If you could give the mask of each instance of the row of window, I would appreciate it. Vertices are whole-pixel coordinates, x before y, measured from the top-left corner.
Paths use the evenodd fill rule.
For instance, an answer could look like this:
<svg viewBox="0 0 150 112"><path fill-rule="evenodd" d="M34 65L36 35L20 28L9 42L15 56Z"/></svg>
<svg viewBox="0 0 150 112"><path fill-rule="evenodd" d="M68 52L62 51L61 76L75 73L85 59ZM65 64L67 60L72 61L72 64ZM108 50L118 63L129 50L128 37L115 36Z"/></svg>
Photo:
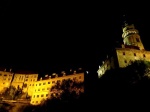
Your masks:
<svg viewBox="0 0 150 112"><path fill-rule="evenodd" d="M46 95L42 94L40 95L33 95L33 98L41 98L46 97L47 99L48 95L49 94L44 94Z"/></svg>
<svg viewBox="0 0 150 112"><path fill-rule="evenodd" d="M34 82L36 80L34 79L29 80ZM25 81L30 81L27 79L25 79Z"/></svg>
<svg viewBox="0 0 150 112"><path fill-rule="evenodd" d="M35 88L35 93L37 91L41 91L50 90L50 88L41 88L43 89L38 89L36 90Z"/></svg>
<svg viewBox="0 0 150 112"><path fill-rule="evenodd" d="M37 78L37 75L33 75L35 76L30 76L30 78ZM29 78L29 75L26 75L26 78Z"/></svg>
<svg viewBox="0 0 150 112"><path fill-rule="evenodd" d="M38 103L38 101L32 101L32 104L36 103L37 105ZM40 103L42 102L40 101L39 101Z"/></svg>
<svg viewBox="0 0 150 112"><path fill-rule="evenodd" d="M6 78L4 76L3 80L7 80L8 79L9 82L11 80L11 78Z"/></svg>
<svg viewBox="0 0 150 112"><path fill-rule="evenodd" d="M12 76L10 73L10 75L4 74L3 76ZM0 74L1 77L2 75L3 74Z"/></svg>
<svg viewBox="0 0 150 112"><path fill-rule="evenodd" d="M37 84L35 86L39 86L37 85L41 86L42 85L46 85L46 83L47 82L45 82ZM52 83L53 84L57 82L60 82L62 80L58 80L56 81L52 81ZM50 81L48 82L47 83L48 84L50 84L51 82ZM34 86L35 85L33 84L31 85L30 83L30 86ZM79 76L79 79L81 79L81 76ZM72 78L75 79L76 79L76 77ZM63 80L65 80L64 78Z"/></svg>
<svg viewBox="0 0 150 112"><path fill-rule="evenodd" d="M143 57L146 57L145 53L144 55L143 53ZM136 53L132 54L135 56L136 56ZM125 55L125 52L123 52L123 55Z"/></svg>

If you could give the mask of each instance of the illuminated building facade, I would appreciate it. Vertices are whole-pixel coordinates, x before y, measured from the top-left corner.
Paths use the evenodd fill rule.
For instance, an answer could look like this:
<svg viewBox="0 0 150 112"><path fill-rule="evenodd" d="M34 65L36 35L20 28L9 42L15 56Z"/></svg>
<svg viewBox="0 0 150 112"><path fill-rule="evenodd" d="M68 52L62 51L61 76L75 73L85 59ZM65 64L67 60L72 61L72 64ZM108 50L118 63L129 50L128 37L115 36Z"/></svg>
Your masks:
<svg viewBox="0 0 150 112"><path fill-rule="evenodd" d="M10 71L6 71L6 69L4 68L0 68L0 91L1 91L5 90L3 89L9 87L13 78L14 73L11 72L11 69L8 70Z"/></svg>
<svg viewBox="0 0 150 112"><path fill-rule="evenodd" d="M143 60L150 61L150 51L146 51L144 48L142 41L141 41L139 33L137 29L136 30L134 24L128 25L130 24L125 24L122 30L123 30L122 39L123 37L123 43L121 48L115 48L112 53L108 56L107 57L105 61L103 61L101 67L100 65L98 71L97 71L99 79L104 73L105 75L106 70L113 69L119 67L125 67L129 65L131 61L139 60Z"/></svg>
<svg viewBox="0 0 150 112"><path fill-rule="evenodd" d="M50 91L53 85L54 86L57 82L61 82L60 83L64 80L70 79L71 80L77 80L79 82L84 82L84 73L73 73L75 74L60 76L62 77L57 77L57 76L54 78L48 77L47 79L43 80L42 78L38 81L35 82L34 87L34 91L32 95L31 102L29 102L33 105L37 105L42 103L41 102L47 99L50 99L51 98L51 94L52 94L54 93Z"/></svg>
<svg viewBox="0 0 150 112"><path fill-rule="evenodd" d="M14 86L16 88L20 88L24 91L23 92L27 93L28 96L31 96L33 91L33 86L30 85L35 85L33 84L37 81L38 77L38 74L36 73L34 73L30 71L19 71L14 73L13 71L12 73L12 69L7 70L6 68L0 68L0 92L3 92L5 89L11 87L9 86Z"/></svg>
<svg viewBox="0 0 150 112"><path fill-rule="evenodd" d="M30 97L32 95L33 87L34 83L36 82L38 78L38 74L36 73L34 73L30 71L19 71L15 73L14 76L13 81L12 79L12 84L11 85L17 88L18 88L18 87L23 89L23 92L27 92Z"/></svg>
<svg viewBox="0 0 150 112"><path fill-rule="evenodd" d="M11 87L9 86L14 86L15 88L19 88L23 90L24 93L26 93L26 96L24 97L30 96L31 98L30 104L34 105L38 105L42 103L41 102L47 99L50 99L52 94L57 94L56 91L51 91L51 88L58 82L62 82L69 79L78 82L84 82L84 73L82 70L82 68L79 68L78 71L74 70L74 71L71 69L68 74L64 71L62 71L59 75L55 73L54 73L51 75L45 75L45 77L41 77L40 80L37 73L34 73L30 71L19 71L15 72L15 73L11 71L11 69L8 71L5 70L7 69L0 69L0 93L2 93L4 89ZM84 88L80 88L81 92L84 92ZM79 92L77 89L76 92Z"/></svg>

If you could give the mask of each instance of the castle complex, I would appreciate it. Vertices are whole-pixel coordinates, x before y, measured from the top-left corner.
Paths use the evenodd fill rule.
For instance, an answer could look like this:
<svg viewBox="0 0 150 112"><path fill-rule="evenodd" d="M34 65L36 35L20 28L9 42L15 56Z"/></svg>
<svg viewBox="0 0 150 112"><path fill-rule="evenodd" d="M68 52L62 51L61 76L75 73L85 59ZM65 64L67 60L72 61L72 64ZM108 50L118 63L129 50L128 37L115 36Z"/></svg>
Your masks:
<svg viewBox="0 0 150 112"><path fill-rule="evenodd" d="M104 60L101 66L100 65L98 71L97 71L99 79L104 73L105 75L106 70L113 69L119 67L125 67L129 65L131 61L140 60L150 61L150 51L146 51L144 48L142 41L141 41L139 33L137 29L136 30L134 24L125 24L122 29L123 31L122 37L123 39L123 43L121 48L115 48L111 54L112 55L107 56L107 57L105 61Z"/></svg>
<svg viewBox="0 0 150 112"><path fill-rule="evenodd" d="M25 94L26 93L29 97L30 95L31 99L30 104L35 105L36 105L40 104L43 100L50 99L52 92L50 91L53 86L58 82L62 82L62 81L70 79L71 80L75 80L79 82L84 82L84 74L82 71L81 73L82 69L83 68L79 68L79 70L77 70L81 72L74 71L70 72L69 76L65 71L62 71L62 76L59 76L59 74L54 73L51 75L45 75L45 77L43 77L39 78L39 74L25 71L19 71L15 73L13 73L11 69L9 71L5 69L0 69L0 93L2 93L5 89L11 87L9 86L14 86L16 88L21 88Z"/></svg>

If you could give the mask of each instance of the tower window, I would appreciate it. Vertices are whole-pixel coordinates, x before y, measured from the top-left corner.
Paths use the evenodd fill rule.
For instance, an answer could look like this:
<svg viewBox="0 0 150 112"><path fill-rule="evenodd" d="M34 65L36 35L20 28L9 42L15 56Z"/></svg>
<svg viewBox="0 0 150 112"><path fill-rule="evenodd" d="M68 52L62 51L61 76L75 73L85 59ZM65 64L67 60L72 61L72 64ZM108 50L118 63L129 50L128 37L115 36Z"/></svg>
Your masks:
<svg viewBox="0 0 150 112"><path fill-rule="evenodd" d="M139 42L140 42L138 37L137 39L136 37L136 41Z"/></svg>
<svg viewBox="0 0 150 112"><path fill-rule="evenodd" d="M125 52L123 52L123 55L125 55Z"/></svg>
<svg viewBox="0 0 150 112"><path fill-rule="evenodd" d="M144 55L143 53L143 57L146 57L145 53Z"/></svg>
<svg viewBox="0 0 150 112"><path fill-rule="evenodd" d="M134 56L136 56L136 53L134 53Z"/></svg>

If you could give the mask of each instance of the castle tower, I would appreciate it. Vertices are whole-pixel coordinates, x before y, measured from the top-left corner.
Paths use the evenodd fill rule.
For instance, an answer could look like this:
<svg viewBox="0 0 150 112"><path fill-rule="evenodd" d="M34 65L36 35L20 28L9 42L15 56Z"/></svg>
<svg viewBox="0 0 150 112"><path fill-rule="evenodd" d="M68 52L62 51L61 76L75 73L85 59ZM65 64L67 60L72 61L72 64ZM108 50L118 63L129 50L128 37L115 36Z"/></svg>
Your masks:
<svg viewBox="0 0 150 112"><path fill-rule="evenodd" d="M145 50L138 31L137 28L136 30L134 24L127 24L125 21L125 25L122 28L123 34L122 32L123 43L122 47L116 48L110 53L108 57L106 57L106 58L98 69L97 73L99 78L108 70L118 68L122 68L126 67L131 64L131 62L135 61L136 60L140 60L149 61L150 63L150 51L147 51Z"/></svg>
<svg viewBox="0 0 150 112"><path fill-rule="evenodd" d="M140 50L144 50L144 47L140 38L140 36L138 30L136 29L135 28L134 24L128 25L126 22L125 25L123 28L123 32L122 36L124 44L125 49L126 48L131 47L129 48L134 47L136 47L140 49Z"/></svg>

